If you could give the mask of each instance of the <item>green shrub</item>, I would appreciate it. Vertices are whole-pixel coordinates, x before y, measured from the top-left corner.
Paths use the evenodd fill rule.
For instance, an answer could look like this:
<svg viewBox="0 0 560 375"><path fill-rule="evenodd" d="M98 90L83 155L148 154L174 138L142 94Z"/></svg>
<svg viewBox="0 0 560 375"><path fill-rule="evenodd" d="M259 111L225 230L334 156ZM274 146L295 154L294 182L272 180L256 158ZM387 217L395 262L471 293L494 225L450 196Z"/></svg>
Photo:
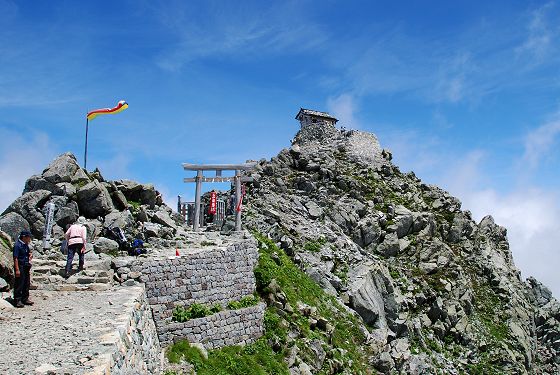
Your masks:
<svg viewBox="0 0 560 375"><path fill-rule="evenodd" d="M179 322L184 322L192 319L204 317L213 314L212 310L205 306L205 305L194 303L189 306L186 310L183 306L176 306L173 312L173 320Z"/></svg>
<svg viewBox="0 0 560 375"><path fill-rule="evenodd" d="M315 241L311 241L307 242L304 246L304 248L306 251L315 252L319 252L324 244L326 243L326 239L322 238L319 239Z"/></svg>
<svg viewBox="0 0 560 375"><path fill-rule="evenodd" d="M238 301L230 301L227 306L229 310L234 310L249 307L258 304L259 300L258 298L253 295L249 295L244 297Z"/></svg>

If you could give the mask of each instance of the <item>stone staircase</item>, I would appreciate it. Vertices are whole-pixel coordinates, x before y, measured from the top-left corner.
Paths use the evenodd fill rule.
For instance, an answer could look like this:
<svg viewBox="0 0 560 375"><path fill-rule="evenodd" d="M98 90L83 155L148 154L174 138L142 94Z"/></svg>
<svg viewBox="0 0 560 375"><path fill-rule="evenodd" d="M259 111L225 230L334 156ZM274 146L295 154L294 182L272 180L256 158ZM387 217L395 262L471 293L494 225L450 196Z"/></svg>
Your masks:
<svg viewBox="0 0 560 375"><path fill-rule="evenodd" d="M65 270L66 261L58 260L40 259L34 258L31 279L32 288L37 289L59 291L80 291L84 290L97 291L107 290L111 288L113 284L113 276L114 272L111 268L111 260L96 260L86 261L84 270L80 271L76 270L77 264L74 265L71 275L67 280L63 277Z"/></svg>

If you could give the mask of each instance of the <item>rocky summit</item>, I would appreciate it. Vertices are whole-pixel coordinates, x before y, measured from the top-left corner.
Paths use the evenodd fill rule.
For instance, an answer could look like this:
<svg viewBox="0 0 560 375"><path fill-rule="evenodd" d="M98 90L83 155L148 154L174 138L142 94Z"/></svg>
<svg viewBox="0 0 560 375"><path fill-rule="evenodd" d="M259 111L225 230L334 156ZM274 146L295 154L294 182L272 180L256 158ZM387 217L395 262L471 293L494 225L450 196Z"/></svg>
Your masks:
<svg viewBox="0 0 560 375"><path fill-rule="evenodd" d="M255 181L248 193L248 226L272 239L323 289L361 317L362 331L368 332L361 346L367 350L372 369L385 373L517 373L541 373L554 374L560 371L560 305L545 286L533 278L523 281L513 261L505 230L488 215L478 223L474 222L470 212L461 210L461 202L436 186L425 184L412 173L403 173L391 161L391 153L381 148L375 136L367 132L338 130L333 126L319 125L302 127L289 148L283 150L269 161L261 160L252 176ZM319 363L314 370L323 371Z"/></svg>
<svg viewBox="0 0 560 375"><path fill-rule="evenodd" d="M253 181L247 184L243 210L244 225L251 233L242 234L243 244L230 245L231 220L226 220L221 232L193 233L179 216L166 206L153 186L126 180L106 181L98 169L91 173L80 167L70 152L57 157L41 174L28 178L22 195L11 204L0 217L0 289L6 290L13 281L11 246L19 231L26 228L33 233L38 262L36 281L66 283L53 267L62 268L64 258L58 249L66 226L84 215L91 237L85 262L101 265L76 279L83 283L90 279L107 286L100 295L125 292L110 288L112 280L122 285L146 285L146 298L139 289L137 301L148 301L141 308L163 318L145 325L158 334L161 344L187 329L192 330L186 337L211 336L208 326L232 323L218 332L236 337L239 323L230 319L243 315L245 310L222 311L182 323L169 323L172 308L189 307L187 301L229 303L234 289L240 297L256 289L259 305L247 307L260 323L264 314L263 332L245 327L247 349L221 349L222 344L240 340L207 338L206 344L194 343L186 349L200 348L202 354L191 356L180 352L179 342L168 349L167 375L193 371L200 373L240 373L244 367L258 373L307 374L429 374L556 374L560 372L560 305L548 288L532 277L524 281L511 256L506 231L489 216L475 223L470 212L461 209L461 201L436 186L425 184L412 173L403 173L392 162L391 152L382 148L374 134L358 131L337 129L332 122L309 123L302 127L289 147L270 160L262 160L247 174ZM124 258L104 228L121 227L128 238L142 238L154 251L139 258ZM48 201L56 205L51 248L44 251L41 245ZM239 292L228 275L242 270L247 274L243 279L249 292ZM168 257L181 249L192 248L183 261ZM214 296L210 286L218 279L226 292ZM145 358L157 358L153 344L143 351ZM139 368L166 369L147 360ZM242 260L245 246L256 256ZM69 367L82 374L81 367ZM220 269L213 262L224 262Z"/></svg>

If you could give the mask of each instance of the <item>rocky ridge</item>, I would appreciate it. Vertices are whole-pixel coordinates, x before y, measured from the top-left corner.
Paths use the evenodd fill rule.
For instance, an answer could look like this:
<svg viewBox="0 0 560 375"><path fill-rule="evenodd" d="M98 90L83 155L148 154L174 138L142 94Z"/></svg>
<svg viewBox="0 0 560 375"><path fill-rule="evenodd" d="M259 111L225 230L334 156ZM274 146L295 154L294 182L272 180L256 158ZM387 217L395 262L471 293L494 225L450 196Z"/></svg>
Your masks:
<svg viewBox="0 0 560 375"><path fill-rule="evenodd" d="M149 242L149 245L162 248L168 247L170 242L179 232L183 233L180 217L164 204L160 193L150 184L142 184L128 180L106 181L97 169L91 173L80 167L74 155L66 152L53 160L41 174L32 176L26 182L22 195L13 202L0 216L0 277L11 284L13 280L11 249L14 241L22 229L30 230L34 237L32 246L37 256L51 262L62 262L65 258L58 249L67 226L75 222L81 215L87 219L88 239L86 261L100 261L118 253L118 243L111 238L105 237L107 228L118 227L123 229L128 238L139 238ZM41 242L46 219L46 207L51 201L56 207L52 232L51 249L44 250ZM62 279L57 270L44 270L46 274Z"/></svg>
<svg viewBox="0 0 560 375"><path fill-rule="evenodd" d="M461 202L436 186L425 184L412 173L403 173L391 161L391 152L382 149L374 134L312 125L301 128L289 147L268 161L262 159L251 175L255 181L249 188L246 220L248 227L271 238L302 269L326 291L361 317L367 337L363 345L373 353L372 365L382 373L434 373L437 369L449 373L558 373L560 369L560 318L558 304L548 289L533 278L523 281L512 259L505 228L496 224L491 216L487 216L478 223L474 222L470 212L461 210ZM322 363L317 363L313 371L323 371ZM298 334L298 327L292 324L293 336Z"/></svg>

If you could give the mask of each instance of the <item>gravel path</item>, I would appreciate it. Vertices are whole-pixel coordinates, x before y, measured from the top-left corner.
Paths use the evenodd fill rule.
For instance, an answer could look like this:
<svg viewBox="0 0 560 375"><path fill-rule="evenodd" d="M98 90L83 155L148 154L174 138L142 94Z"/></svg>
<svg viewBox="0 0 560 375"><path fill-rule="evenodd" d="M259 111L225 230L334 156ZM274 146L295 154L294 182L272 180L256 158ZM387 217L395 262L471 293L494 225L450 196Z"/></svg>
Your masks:
<svg viewBox="0 0 560 375"><path fill-rule="evenodd" d="M0 374L26 374L47 373L46 368L53 370L50 374L83 374L91 371L105 361L114 348L112 334L122 322L135 298L143 289L139 287L116 287L111 290L99 292L82 291L78 292L59 292L39 290L31 290L31 298L36 304L19 309L0 310Z"/></svg>

